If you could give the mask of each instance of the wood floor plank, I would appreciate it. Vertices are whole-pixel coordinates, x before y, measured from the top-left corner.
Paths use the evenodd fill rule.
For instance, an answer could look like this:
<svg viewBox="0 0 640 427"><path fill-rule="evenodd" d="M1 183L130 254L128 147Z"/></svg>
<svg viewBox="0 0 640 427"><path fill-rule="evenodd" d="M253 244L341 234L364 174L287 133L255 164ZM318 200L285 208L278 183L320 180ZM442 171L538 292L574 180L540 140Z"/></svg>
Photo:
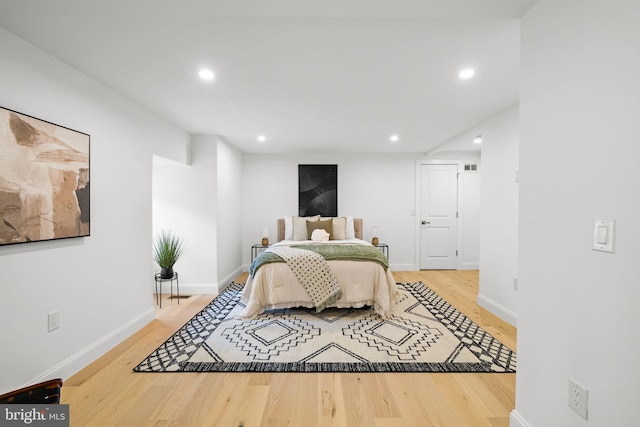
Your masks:
<svg viewBox="0 0 640 427"><path fill-rule="evenodd" d="M390 388L385 375L363 375L362 378L365 389L367 393L365 397L368 402L376 402L376 405L371 405L374 419L394 418L400 416L401 414L395 401L393 392Z"/></svg>
<svg viewBox="0 0 640 427"><path fill-rule="evenodd" d="M117 425L128 426L142 426L155 419L161 418L157 416L160 411L169 400L172 392L172 387L168 386L152 386L129 408L116 423Z"/></svg>
<svg viewBox="0 0 640 427"><path fill-rule="evenodd" d="M469 426L506 427L509 423L509 415L515 403L515 374L475 373L159 373L133 373L132 369L213 299L214 295L197 295L177 301L163 300L163 308L158 310L155 320L65 382L62 391L62 402L70 404L71 426L183 426L187 427L210 426L234 427L301 426L343 427L360 426L400 427L405 426ZM478 271L412 271L392 273L398 282L424 282L452 305L512 349L516 347L516 329L477 305ZM241 282L247 278L244 274L235 280Z"/></svg>
<svg viewBox="0 0 640 427"><path fill-rule="evenodd" d="M347 420L347 425L352 426L366 426L374 424L374 417L372 409L376 402L372 402L368 400L368 393L363 378L365 374L345 373L341 374L344 393L345 405L348 409L346 414Z"/></svg>
<svg viewBox="0 0 640 427"><path fill-rule="evenodd" d="M190 374L196 377L192 379L188 377L182 379L181 374L169 374L176 375L181 382L198 381L198 385L192 394L183 395L177 394L173 394L175 401L181 401L185 404L181 409L177 408L172 416L181 426L195 426L214 425L212 424L206 424L206 419L215 401L219 399L220 394L224 384L228 376L226 373L214 373L211 376L204 373Z"/></svg>
<svg viewBox="0 0 640 427"><path fill-rule="evenodd" d="M344 403L344 396L341 378L341 375L337 373L319 374L318 383L318 421L317 425L321 427L330 427L347 426L347 421L346 416L347 410Z"/></svg>
<svg viewBox="0 0 640 427"><path fill-rule="evenodd" d="M390 386L394 393L396 401L403 419L407 425L411 425L427 427L437 426L433 410L431 406L433 402L432 396L433 390L429 381L425 381L428 377L421 374L385 374L388 378Z"/></svg>
<svg viewBox="0 0 640 427"><path fill-rule="evenodd" d="M254 408L249 407L246 402L245 396L250 376L245 373L239 375L230 374L226 375L220 391L208 407L208 411L201 425L222 426L233 426L244 425L244 421L245 415Z"/></svg>

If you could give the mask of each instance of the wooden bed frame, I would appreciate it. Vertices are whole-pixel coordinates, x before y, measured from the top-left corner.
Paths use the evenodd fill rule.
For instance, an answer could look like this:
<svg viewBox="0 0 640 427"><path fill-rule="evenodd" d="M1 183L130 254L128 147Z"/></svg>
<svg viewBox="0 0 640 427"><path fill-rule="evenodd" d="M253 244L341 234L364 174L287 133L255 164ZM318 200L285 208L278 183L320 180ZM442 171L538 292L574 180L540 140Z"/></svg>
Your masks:
<svg viewBox="0 0 640 427"><path fill-rule="evenodd" d="M285 232L285 225L284 218L277 219L277 242L284 240ZM354 218L354 225L355 237L362 240L362 234L363 218Z"/></svg>

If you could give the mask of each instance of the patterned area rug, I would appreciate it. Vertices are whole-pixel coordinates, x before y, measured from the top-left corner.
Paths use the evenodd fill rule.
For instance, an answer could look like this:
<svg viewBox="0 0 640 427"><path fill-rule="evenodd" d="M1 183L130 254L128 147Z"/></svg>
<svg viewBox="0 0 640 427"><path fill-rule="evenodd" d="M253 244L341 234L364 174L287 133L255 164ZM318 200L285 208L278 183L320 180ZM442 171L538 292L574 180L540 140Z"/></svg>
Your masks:
<svg viewBox="0 0 640 427"><path fill-rule="evenodd" d="M389 319L382 319L369 308L355 309L326 309L319 313L312 309L299 308L268 311L252 320L240 320L233 318L243 307L239 301L244 283L232 283L213 301L135 368L136 372L395 372L516 372L516 354L448 303L422 282L398 284L401 296Z"/></svg>

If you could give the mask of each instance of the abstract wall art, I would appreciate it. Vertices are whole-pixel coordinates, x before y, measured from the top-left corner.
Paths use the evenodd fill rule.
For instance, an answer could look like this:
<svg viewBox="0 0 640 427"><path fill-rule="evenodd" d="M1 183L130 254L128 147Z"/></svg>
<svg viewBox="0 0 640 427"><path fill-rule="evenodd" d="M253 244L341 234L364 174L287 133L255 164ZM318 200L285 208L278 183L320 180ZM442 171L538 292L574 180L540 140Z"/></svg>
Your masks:
<svg viewBox="0 0 640 427"><path fill-rule="evenodd" d="M320 215L324 217L333 217L337 216L337 165L299 165L299 216L307 216Z"/></svg>
<svg viewBox="0 0 640 427"><path fill-rule="evenodd" d="M0 245L4 245L85 236L90 236L90 188L89 173L90 135L0 107Z"/></svg>

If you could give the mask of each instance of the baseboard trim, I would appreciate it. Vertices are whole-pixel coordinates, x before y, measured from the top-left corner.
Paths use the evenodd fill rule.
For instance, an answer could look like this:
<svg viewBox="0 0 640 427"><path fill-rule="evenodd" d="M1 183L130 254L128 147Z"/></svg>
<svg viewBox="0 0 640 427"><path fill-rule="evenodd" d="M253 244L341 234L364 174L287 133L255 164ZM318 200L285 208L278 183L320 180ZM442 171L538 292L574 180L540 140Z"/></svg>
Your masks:
<svg viewBox="0 0 640 427"><path fill-rule="evenodd" d="M511 411L510 416L510 427L530 427L530 425L515 409Z"/></svg>
<svg viewBox="0 0 640 427"><path fill-rule="evenodd" d="M233 272L226 276L221 280L219 281L218 286L218 291L220 291L226 287L242 273L245 271L243 266L240 266L233 271Z"/></svg>
<svg viewBox="0 0 640 427"><path fill-rule="evenodd" d="M67 379L87 366L145 326L151 322L156 318L156 312L154 307L152 306L133 319L81 350L34 378L24 386L48 380L52 378L58 378Z"/></svg>
<svg viewBox="0 0 640 427"><path fill-rule="evenodd" d="M413 264L390 264L388 268L392 271L416 271L416 266Z"/></svg>
<svg viewBox="0 0 640 427"><path fill-rule="evenodd" d="M463 263L461 269L464 270L479 270L480 268L480 264L478 263Z"/></svg>
<svg viewBox="0 0 640 427"><path fill-rule="evenodd" d="M477 299L477 304L482 307L499 317L513 326L517 326L517 314L498 303L487 297L482 294L478 294Z"/></svg>
<svg viewBox="0 0 640 427"><path fill-rule="evenodd" d="M180 283L180 295L210 294L218 294L218 283Z"/></svg>

